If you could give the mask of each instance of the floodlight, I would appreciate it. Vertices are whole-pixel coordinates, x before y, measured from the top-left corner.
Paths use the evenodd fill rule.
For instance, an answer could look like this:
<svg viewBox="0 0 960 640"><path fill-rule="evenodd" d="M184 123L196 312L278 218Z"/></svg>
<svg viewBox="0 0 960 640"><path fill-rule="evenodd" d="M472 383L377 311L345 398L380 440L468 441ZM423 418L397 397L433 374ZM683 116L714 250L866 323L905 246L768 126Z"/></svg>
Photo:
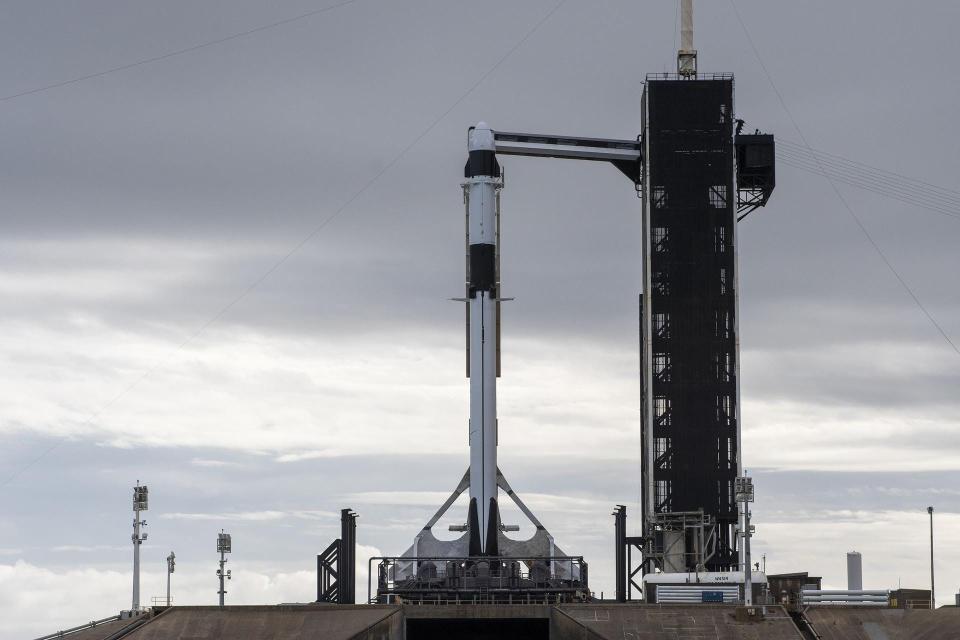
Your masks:
<svg viewBox="0 0 960 640"><path fill-rule="evenodd" d="M133 488L133 511L144 511L148 509L148 486L143 486L138 485Z"/></svg>
<svg viewBox="0 0 960 640"><path fill-rule="evenodd" d="M752 478L748 477L739 477L735 479L735 500L738 502L754 502L754 488Z"/></svg>

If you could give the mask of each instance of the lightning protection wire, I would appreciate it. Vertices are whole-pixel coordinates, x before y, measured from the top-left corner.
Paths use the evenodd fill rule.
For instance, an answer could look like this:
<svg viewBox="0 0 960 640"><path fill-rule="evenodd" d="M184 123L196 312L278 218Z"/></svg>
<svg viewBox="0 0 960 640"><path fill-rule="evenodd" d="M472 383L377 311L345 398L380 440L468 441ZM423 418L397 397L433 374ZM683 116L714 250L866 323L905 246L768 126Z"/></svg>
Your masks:
<svg viewBox="0 0 960 640"><path fill-rule="evenodd" d="M826 178L839 201L890 272L928 320L955 353L960 357L960 349L921 301L916 294L896 269L849 204L837 185L837 181L829 174ZM770 85L797 133L804 148L813 154L813 150L794 116L785 101L755 44L734 0L730 0L731 7L754 54ZM819 161L819 157L814 154L815 158L822 173L827 174L826 170Z"/></svg>
<svg viewBox="0 0 960 640"><path fill-rule="evenodd" d="M0 103L11 100L48 91L55 89L161 61L263 32L319 15L356 2L359 0L346 0L341 2L285 19L274 22L181 49L156 56L109 68L46 85L0 97Z"/></svg>
<svg viewBox="0 0 960 640"><path fill-rule="evenodd" d="M941 204L897 188L892 185L879 184L863 177L842 172L827 166L817 164L815 161L777 152L777 157L783 164L796 168L827 178L832 178L838 182L864 190L869 191L955 219L960 219L960 203L954 204Z"/></svg>
<svg viewBox="0 0 960 640"><path fill-rule="evenodd" d="M362 196L405 156L484 82L561 8L568 0L561 0L555 4L484 72L476 81L457 98L438 116L337 209L323 219L316 225L263 273L180 343L166 356L152 365L119 393L81 422L80 427L88 426L112 406L141 383L223 317L297 253L354 202ZM0 483L1 489L48 455L66 440L65 436L60 438L36 457L15 471Z"/></svg>
<svg viewBox="0 0 960 640"><path fill-rule="evenodd" d="M778 151L778 156L798 164L803 163L824 171L831 175L842 177L850 181L854 181L868 189L875 189L899 194L906 198L935 207L945 208L951 211L956 210L960 203L960 199L955 199L944 196L932 195L909 185L887 180L879 175L866 174L821 161L809 155L799 154L786 149Z"/></svg>
<svg viewBox="0 0 960 640"><path fill-rule="evenodd" d="M809 149L799 144L786 140L778 140L778 145L802 155L819 158L821 162L838 165L857 172L881 178L935 196L956 201L960 199L960 191L949 189L914 178L859 162L820 150Z"/></svg>
<svg viewBox="0 0 960 640"><path fill-rule="evenodd" d="M786 164L828 177L833 177L839 181L884 195L952 217L960 217L960 194L951 197L949 190L906 178L878 169L865 169L850 161L841 162L825 157L823 153L818 151L807 152L792 148L789 143L778 143L777 156Z"/></svg>
<svg viewBox="0 0 960 640"><path fill-rule="evenodd" d="M807 162L817 167L823 167L827 172L861 182L864 186L902 193L907 197L936 206L955 208L960 202L959 198L934 193L927 189L899 181L892 181L880 174L870 174L804 154L782 148L781 153L785 158L798 162Z"/></svg>

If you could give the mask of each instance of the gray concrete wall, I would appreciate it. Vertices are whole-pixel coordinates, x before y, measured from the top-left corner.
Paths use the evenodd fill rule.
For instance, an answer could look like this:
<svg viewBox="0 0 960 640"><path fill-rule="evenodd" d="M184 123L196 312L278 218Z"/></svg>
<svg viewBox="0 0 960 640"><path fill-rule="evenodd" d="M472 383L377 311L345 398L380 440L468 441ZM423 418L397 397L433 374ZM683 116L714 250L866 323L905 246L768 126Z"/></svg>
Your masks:
<svg viewBox="0 0 960 640"><path fill-rule="evenodd" d="M429 620L538 619L549 625L550 638L561 640L802 640L793 622L781 607L768 607L766 619L755 622L738 622L735 618L735 607L715 605L651 605L631 603L627 604L530 605L299 605L204 607L173 607L161 613L126 637L131 640L404 640L407 620ZM884 635L869 635L870 629L893 630L888 640L960 640L960 609L936 611L821 611L817 630L826 629L825 640L877 640ZM72 636L78 640L101 640L118 627L112 625L82 637ZM897 635L904 628L917 629L917 634Z"/></svg>
<svg viewBox="0 0 960 640"><path fill-rule="evenodd" d="M139 621L139 619L126 619L109 622L87 629L68 634L64 636L65 640L102 640L123 629Z"/></svg>
<svg viewBox="0 0 960 640"><path fill-rule="evenodd" d="M529 605L525 604L507 605L503 604L489 605L471 605L467 604L453 605L408 605L403 605L403 612L406 618L449 619L455 619L494 618L499 619L522 618L533 618L550 619L552 605Z"/></svg>
<svg viewBox="0 0 960 640"><path fill-rule="evenodd" d="M126 637L130 640L199 640L203 639L284 640L300 639L305 640L402 640L402 615L398 606L339 605L282 605L276 606L180 607L172 607L141 628Z"/></svg>
<svg viewBox="0 0 960 640"><path fill-rule="evenodd" d="M554 608L551 613L550 626L550 640L604 640L603 637L580 622L571 617L568 613L558 608Z"/></svg>
<svg viewBox="0 0 960 640"><path fill-rule="evenodd" d="M960 640L960 609L953 608L933 610L871 609L833 606L827 607L809 607L804 612L805 617L824 640Z"/></svg>
<svg viewBox="0 0 960 640"><path fill-rule="evenodd" d="M573 605L561 605L556 609L595 635L569 636L574 638L616 640L628 638L641 638L645 640L674 640L685 639L708 640L803 640L793 621L781 607L767 607L767 615L762 621L748 622L739 622L734 618L736 607L728 605L651 605L635 604ZM574 633L564 620L563 634ZM558 627L561 623L557 615Z"/></svg>
<svg viewBox="0 0 960 640"><path fill-rule="evenodd" d="M402 611L398 609L388 613L385 617L368 628L353 636L350 640L404 640L405 622Z"/></svg>

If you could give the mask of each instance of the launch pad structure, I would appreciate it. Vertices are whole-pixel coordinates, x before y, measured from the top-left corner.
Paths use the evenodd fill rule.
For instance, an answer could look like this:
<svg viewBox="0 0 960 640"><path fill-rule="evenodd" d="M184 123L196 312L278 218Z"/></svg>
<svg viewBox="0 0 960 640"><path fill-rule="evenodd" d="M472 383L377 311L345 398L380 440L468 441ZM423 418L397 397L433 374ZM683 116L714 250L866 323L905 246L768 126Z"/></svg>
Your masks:
<svg viewBox="0 0 960 640"><path fill-rule="evenodd" d="M467 306L467 375L470 379L469 468L452 494L417 535L402 557L379 559L376 601L388 602L397 597L512 598L526 593L566 602L590 599L586 563L561 551L550 534L509 485L497 464L497 379L500 374L500 194L503 184L498 155L510 155L610 162L630 180L642 200L643 291L640 298L643 535L626 542L626 508L617 514L617 565L633 555L624 552L624 544L642 551L639 566L617 567L618 600L630 592L625 577L649 573L738 572L742 575L744 600L750 602L749 506L738 490L749 482L742 474L739 402L737 220L767 203L775 184L773 136L759 134L741 136L743 121L735 117L732 74L699 74L693 40L692 0L683 0L677 73L647 75L641 110L642 133L633 140L592 138L495 131L483 122L470 128L463 187L466 206L466 296L459 299ZM517 542L504 534L518 528L501 523L498 501L502 489L536 528L532 539ZM463 492L470 494L466 523L450 527L464 534L451 542L437 539L432 529Z"/></svg>
<svg viewBox="0 0 960 640"><path fill-rule="evenodd" d="M749 603L752 595L749 549L749 505L742 488L753 484L743 476L740 450L738 320L737 221L767 202L775 185L773 136L758 133L744 136L734 110L734 80L732 74L699 74L692 39L692 3L685 0L677 74L647 75L641 109L642 134L631 140L496 131L484 122L470 128L463 187L466 210L466 296L458 299L467 306L467 375L470 380L469 468L452 494L416 536L410 548L400 557L378 558L376 602L391 602L396 597L471 600L523 599L525 593L563 603L590 600L587 565L580 557L569 557L511 487L497 464L498 423L496 393L500 367L501 288L499 247L502 171L497 157L507 155L609 162L628 178L642 200L643 291L640 298L642 454L642 536L626 541L626 508L618 515L617 562L633 564L627 545L640 551L637 567L617 567L618 600L631 592L624 578L650 573L739 575L741 599ZM519 528L500 521L500 490L509 497L536 528L530 540L513 540L505 534ZM438 540L432 529L464 492L470 495L466 523L449 527L463 535L451 541Z"/></svg>

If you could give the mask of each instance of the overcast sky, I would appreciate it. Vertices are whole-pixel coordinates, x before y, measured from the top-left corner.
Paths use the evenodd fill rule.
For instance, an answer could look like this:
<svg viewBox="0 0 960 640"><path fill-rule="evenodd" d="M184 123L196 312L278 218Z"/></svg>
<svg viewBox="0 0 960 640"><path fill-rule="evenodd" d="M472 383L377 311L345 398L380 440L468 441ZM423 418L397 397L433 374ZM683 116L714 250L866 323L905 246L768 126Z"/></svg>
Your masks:
<svg viewBox="0 0 960 640"><path fill-rule="evenodd" d="M10 1L0 7L0 439L0 638L36 636L130 607L130 488L138 478L152 489L142 588L144 604L164 591L164 557L176 550L175 603L215 603L215 534L223 527L234 535L228 603L307 602L315 597L315 557L337 534L340 507L359 511L360 587L366 593L365 557L400 553L460 478L468 462L463 341L463 276L462 174L466 127L482 119L499 129L632 139L639 131L644 74L674 69L676 1L597 0L531 1L365 0L201 49L40 92L3 98L209 42L322 8L314 0ZM773 200L739 225L744 463L757 479L755 556L772 572L808 571L844 588L846 550L862 551L866 587L928 587L927 504L937 506L938 601L945 605L960 588L960 359L880 258L825 179L781 164ZM593 590L612 592L612 506L630 504L631 528L638 526L639 462L637 295L640 289L640 202L620 172L601 164L506 158L501 271L505 296L500 416L500 467L566 551L587 557ZM957 190L956 60L960 59L957 2L736 0L753 41L803 135L814 148ZM960 220L840 184L839 190L898 273L955 344L960 342ZM697 3L696 38L701 70L736 73L737 116L785 141L802 141L741 30L729 0Z"/></svg>

